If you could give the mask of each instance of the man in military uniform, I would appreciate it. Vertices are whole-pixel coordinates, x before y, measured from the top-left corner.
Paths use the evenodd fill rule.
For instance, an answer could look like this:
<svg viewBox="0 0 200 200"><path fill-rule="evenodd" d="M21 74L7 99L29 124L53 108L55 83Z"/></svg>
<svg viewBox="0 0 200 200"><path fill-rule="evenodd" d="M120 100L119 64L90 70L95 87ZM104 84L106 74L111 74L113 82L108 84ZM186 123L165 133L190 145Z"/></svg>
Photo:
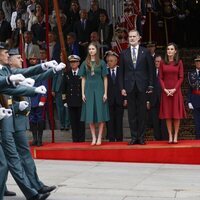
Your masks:
<svg viewBox="0 0 200 200"><path fill-rule="evenodd" d="M200 139L200 55L199 55L194 59L195 63L195 69L188 73L188 79L190 87L188 93L188 106L193 112L193 114L195 125L196 139Z"/></svg>
<svg viewBox="0 0 200 200"><path fill-rule="evenodd" d="M30 129L32 133L33 137L32 146L40 146L44 145L42 143L43 132L45 125L45 105L47 101L47 94L38 94L33 97L31 97L31 108L29 116L30 124ZM34 54L31 54L29 58L29 66L33 66L39 63L41 63L40 60L41 59ZM34 86L37 86L44 85L47 90L48 90L48 84L47 80L40 80L35 83ZM45 50L40 50L42 57L45 57L42 55L44 51L44 55L46 54Z"/></svg>
<svg viewBox="0 0 200 200"><path fill-rule="evenodd" d="M8 171L7 162L2 148L1 139L1 131L0 134L0 199L3 199L4 194L5 196L5 190L4 192L5 186L5 184L7 172ZM12 87L13 83L13 82L17 81L18 82L23 80L24 79L23 76L19 75L12 75L9 77L0 77L0 88L5 87ZM8 116L12 115L12 110L10 109L6 109L0 105L0 120L1 120L6 117L10 117ZM14 193L9 193L11 191L7 191L9 194L13 194L17 195ZM0 71L2 68L2 66L0 66ZM1 126L0 128L1 130Z"/></svg>
<svg viewBox="0 0 200 200"><path fill-rule="evenodd" d="M69 115L68 108L64 107L62 99L63 82L64 70L53 77L52 84L52 96L54 96L55 100L56 106L58 117L60 124L60 130L69 130L70 126ZM60 57L62 62L64 61L61 53Z"/></svg>
<svg viewBox="0 0 200 200"><path fill-rule="evenodd" d="M128 39L127 41L128 35L128 33L126 29L121 27L118 27L115 31L115 39L114 37L115 41L113 42L112 43L112 50L119 55L120 54L122 50L127 49L129 44L128 43Z"/></svg>
<svg viewBox="0 0 200 200"><path fill-rule="evenodd" d="M4 194L5 194L4 190L5 186L6 175L8 170L7 163L3 150L1 144L1 136L0 139L0 199L3 199ZM12 111L10 109L6 109L0 105L0 120L1 120L5 117L10 117L8 116L12 115ZM10 115L9 113L10 111Z"/></svg>
<svg viewBox="0 0 200 200"><path fill-rule="evenodd" d="M38 175L37 174L36 167L30 151L28 140L26 133L26 129L27 130L29 126L28 113L29 115L31 105L30 104L30 98L26 97L15 97L17 96L13 97L14 101L14 111L13 115L15 131L13 135L18 153L22 162L22 166L23 166L28 177L31 183L40 193L48 189L50 191L54 190L56 187L54 186L48 187L43 184L39 179ZM9 64L11 68L11 69L16 68L22 68L22 63L23 61L20 54L19 53L18 49L11 49L9 52ZM48 78L57 72L52 69L50 69L39 75L31 77L32 78L37 82ZM58 71L62 69L58 66L54 69Z"/></svg>
<svg viewBox="0 0 200 200"><path fill-rule="evenodd" d="M68 105L69 115L72 131L72 138L73 142L84 142L85 140L85 123L81 121L80 122L81 115L82 103L81 84L81 80L79 76L77 75L78 73L80 62L80 57L76 55L72 55L68 57L71 69L69 72L68 71L64 77L64 82L63 87L64 85L63 91L66 103L64 105Z"/></svg>
<svg viewBox="0 0 200 200"><path fill-rule="evenodd" d="M21 160L17 151L13 136L14 130L13 117L11 116L5 119L1 120L1 128L2 144L3 150L7 160L8 167L13 177L17 183L23 193L27 199L32 200L44 200L50 195L50 191L46 190L40 193L30 182L21 163ZM4 46L0 46L0 65L3 67L0 71L0 77L8 76L14 73L21 73L26 76L30 76L35 75L41 73L46 70L50 67L54 67L58 65L52 61L26 69L16 69L12 70L7 66L8 62L8 52ZM23 93L19 87L15 88L15 90L10 95L18 95L31 96L35 94L35 92L41 93L45 93L46 91L43 86L31 89L31 87L27 88ZM4 107L13 109L13 103L12 96L8 96L3 95L2 98L3 105ZM5 90L10 88L3 88L4 93L10 93Z"/></svg>

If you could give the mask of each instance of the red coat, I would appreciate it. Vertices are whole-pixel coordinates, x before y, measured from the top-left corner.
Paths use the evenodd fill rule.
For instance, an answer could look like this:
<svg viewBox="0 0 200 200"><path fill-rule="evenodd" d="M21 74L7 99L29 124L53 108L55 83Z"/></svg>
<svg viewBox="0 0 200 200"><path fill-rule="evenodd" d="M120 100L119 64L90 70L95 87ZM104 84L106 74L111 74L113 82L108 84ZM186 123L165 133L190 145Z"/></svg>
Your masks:
<svg viewBox="0 0 200 200"><path fill-rule="evenodd" d="M181 90L181 85L183 81L184 74L183 69L183 64L181 60L180 60L178 64L179 65L174 65L174 62L171 62L168 64L163 63L165 62L161 62L159 70L159 78L162 90L161 97L160 110L159 117L162 119L178 119L185 118L186 114L184 106L184 102ZM164 91L165 87L167 89L176 89L176 91L173 96L167 96L167 95Z"/></svg>

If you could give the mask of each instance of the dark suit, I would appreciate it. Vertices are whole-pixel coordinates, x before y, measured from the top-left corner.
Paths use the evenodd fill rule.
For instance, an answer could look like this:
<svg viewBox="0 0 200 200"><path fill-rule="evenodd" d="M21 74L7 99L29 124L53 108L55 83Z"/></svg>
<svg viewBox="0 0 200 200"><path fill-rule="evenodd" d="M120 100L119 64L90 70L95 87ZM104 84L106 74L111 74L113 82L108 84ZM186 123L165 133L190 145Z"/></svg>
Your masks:
<svg viewBox="0 0 200 200"><path fill-rule="evenodd" d="M107 134L109 141L113 142L114 141L122 141L123 139L123 112L124 112L123 108L123 104L124 98L121 94L121 91L119 85L119 70L117 66L116 73L116 77L114 81L112 79L110 70L109 69L108 80L108 101L109 107L110 119L107 123Z"/></svg>
<svg viewBox="0 0 200 200"><path fill-rule="evenodd" d="M131 55L131 47L121 52L120 59L120 90L125 89L127 93L128 107L128 114L129 124L131 132L132 141L140 143L144 143L144 135L146 124L146 115L147 111L146 106L146 92L149 88L149 86L153 86L153 64L151 56L147 49L143 47L139 46L138 51L135 67L134 66Z"/></svg>
<svg viewBox="0 0 200 200"><path fill-rule="evenodd" d="M72 138L73 142L84 142L85 140L85 123L80 121L81 115L82 102L81 85L81 80L79 76L75 75L72 74L72 71L70 71L64 75L64 85L63 92L66 96L66 100L68 107L69 113L69 117L72 130Z"/></svg>
<svg viewBox="0 0 200 200"><path fill-rule="evenodd" d="M33 42L37 44L38 41L42 42L46 41L46 23L44 22L40 23L37 23L32 25L31 30L33 34ZM50 24L49 26L49 30L51 30Z"/></svg>
<svg viewBox="0 0 200 200"><path fill-rule="evenodd" d="M77 41L83 43L88 42L89 44L90 39L90 35L92 31L91 28L91 24L87 19L85 22L84 29L81 21L80 19L79 21L77 21L74 25L74 31L76 35L77 39ZM82 60L84 60L87 54L87 48L86 48L82 46L80 46L80 56Z"/></svg>
<svg viewBox="0 0 200 200"><path fill-rule="evenodd" d="M72 43L74 44L68 45L67 43L66 48L68 57L70 55L78 55L79 57L79 49L80 47L78 43L76 42Z"/></svg>
<svg viewBox="0 0 200 200"><path fill-rule="evenodd" d="M10 23L5 20L3 20L0 26L0 42L4 42L11 37L12 32L11 28Z"/></svg>
<svg viewBox="0 0 200 200"><path fill-rule="evenodd" d="M152 125L154 133L154 136L155 140L159 140L166 139L167 137L167 130L165 121L159 119L160 103L161 92L161 88L158 76L158 72L157 72L156 68L154 68L155 76L154 82L153 87L154 85L153 94L152 92L149 96L150 105L150 109L148 115L148 121L150 125Z"/></svg>

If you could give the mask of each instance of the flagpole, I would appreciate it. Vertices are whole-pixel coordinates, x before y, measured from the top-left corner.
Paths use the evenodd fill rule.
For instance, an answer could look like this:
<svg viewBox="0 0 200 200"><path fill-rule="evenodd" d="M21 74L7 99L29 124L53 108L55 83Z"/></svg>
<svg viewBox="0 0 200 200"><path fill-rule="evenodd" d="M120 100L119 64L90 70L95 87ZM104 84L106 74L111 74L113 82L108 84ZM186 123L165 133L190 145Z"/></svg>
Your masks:
<svg viewBox="0 0 200 200"><path fill-rule="evenodd" d="M61 48L62 55L65 63L67 63L67 53L65 48L65 44L62 30L60 18L60 13L59 9L58 2L57 0L53 0L54 8L56 15L56 20L58 29L59 37Z"/></svg>
<svg viewBox="0 0 200 200"><path fill-rule="evenodd" d="M48 108L47 108L49 112L50 127L52 134L52 143L56 142L55 141L55 137L54 130L55 126L54 121L53 102L53 99L51 93L52 93L51 89L52 81L50 78L48 81L48 88L47 92L48 91L47 95L48 99ZM49 32L49 22L48 24L49 18L48 20L49 16L48 11L49 0L45 0L45 15L46 31L46 44L47 60L51 59L50 58L49 53L49 40L48 36Z"/></svg>

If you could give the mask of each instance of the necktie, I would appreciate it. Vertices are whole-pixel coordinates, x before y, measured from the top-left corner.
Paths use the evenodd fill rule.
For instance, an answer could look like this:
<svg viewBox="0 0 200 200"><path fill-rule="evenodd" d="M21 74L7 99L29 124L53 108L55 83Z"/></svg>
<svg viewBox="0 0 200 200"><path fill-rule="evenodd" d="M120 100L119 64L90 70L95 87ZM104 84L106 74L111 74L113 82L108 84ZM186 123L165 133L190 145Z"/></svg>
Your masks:
<svg viewBox="0 0 200 200"><path fill-rule="evenodd" d="M132 49L132 58L134 69L136 69L136 54L135 50L137 49L133 48Z"/></svg>
<svg viewBox="0 0 200 200"><path fill-rule="evenodd" d="M81 21L81 25L84 31L85 28L85 20L83 20Z"/></svg>
<svg viewBox="0 0 200 200"><path fill-rule="evenodd" d="M115 74L115 71L116 70L112 69L111 77L113 81L114 84L116 76Z"/></svg>
<svg viewBox="0 0 200 200"><path fill-rule="evenodd" d="M156 69L156 75L158 78L159 73L158 69Z"/></svg>
<svg viewBox="0 0 200 200"><path fill-rule="evenodd" d="M76 71L75 72L74 70L73 75L76 76Z"/></svg>
<svg viewBox="0 0 200 200"><path fill-rule="evenodd" d="M200 70L197 70L197 79L200 79Z"/></svg>

